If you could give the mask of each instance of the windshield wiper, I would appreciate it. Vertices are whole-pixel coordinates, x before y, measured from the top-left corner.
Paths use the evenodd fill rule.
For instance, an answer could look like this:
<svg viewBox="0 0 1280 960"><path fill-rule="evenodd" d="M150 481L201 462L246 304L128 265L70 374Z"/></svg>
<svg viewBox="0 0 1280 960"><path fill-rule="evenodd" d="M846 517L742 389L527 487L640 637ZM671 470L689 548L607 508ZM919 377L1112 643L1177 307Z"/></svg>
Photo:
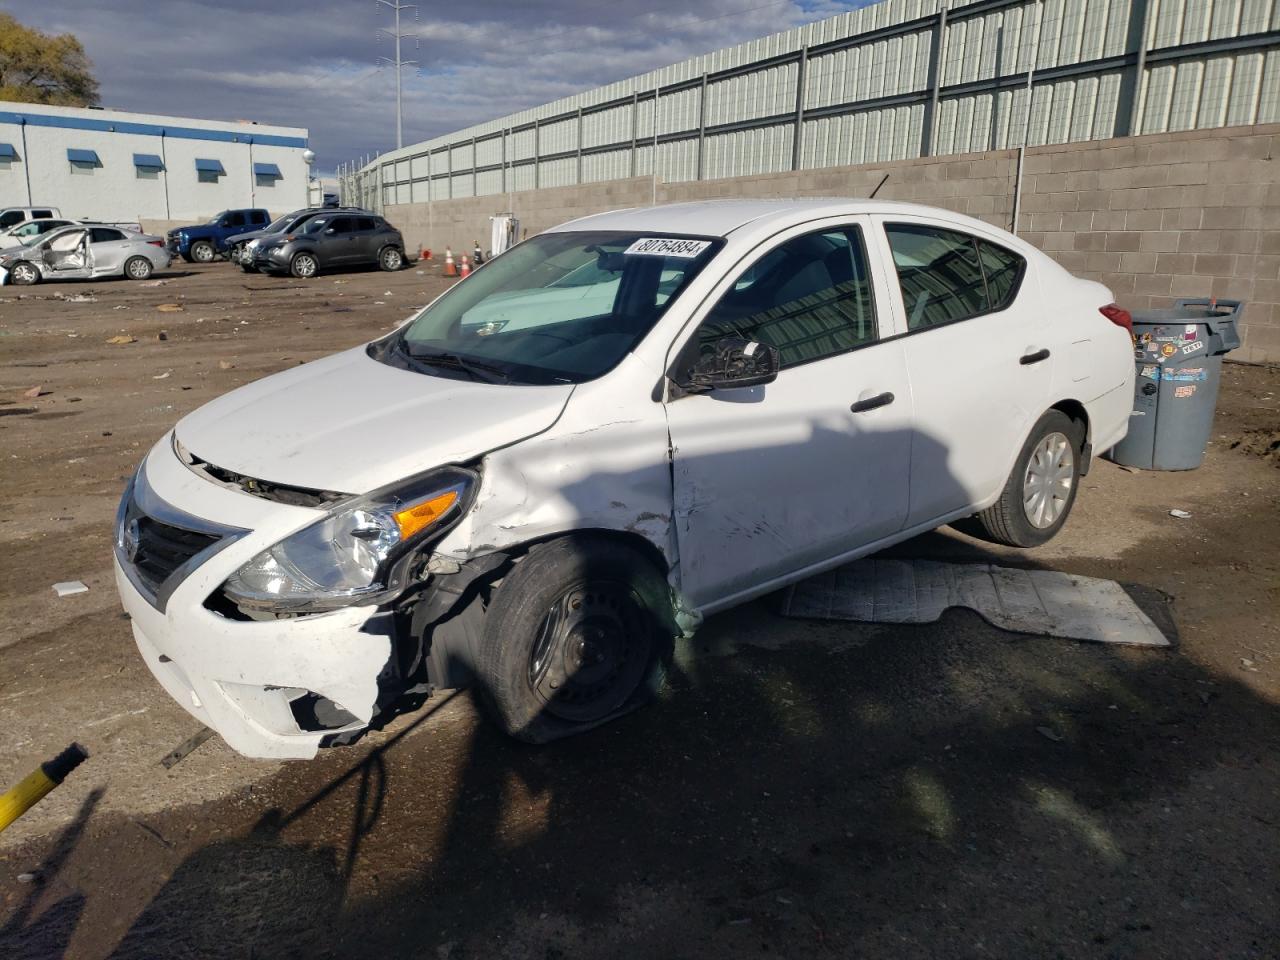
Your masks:
<svg viewBox="0 0 1280 960"><path fill-rule="evenodd" d="M468 360L456 354L442 351L418 352L404 344L404 352L411 360L424 364L457 369L466 373L474 380L491 383L508 383L511 377L500 367L480 361Z"/></svg>

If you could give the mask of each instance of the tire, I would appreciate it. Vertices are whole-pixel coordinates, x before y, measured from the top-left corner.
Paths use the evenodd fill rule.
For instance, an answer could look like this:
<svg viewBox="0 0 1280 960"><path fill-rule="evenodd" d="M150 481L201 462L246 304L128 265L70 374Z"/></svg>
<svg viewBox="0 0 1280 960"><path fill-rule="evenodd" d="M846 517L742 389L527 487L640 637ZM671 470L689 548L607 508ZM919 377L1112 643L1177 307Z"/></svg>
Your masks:
<svg viewBox="0 0 1280 960"><path fill-rule="evenodd" d="M141 281L149 279L153 272L153 266L150 260L143 256L133 256L126 260L123 266L123 274L127 279Z"/></svg>
<svg viewBox="0 0 1280 960"><path fill-rule="evenodd" d="M239 265L241 270L246 273L253 273L257 272L257 268L250 264L240 263Z"/></svg>
<svg viewBox="0 0 1280 960"><path fill-rule="evenodd" d="M318 262L314 254L307 252L301 252L294 255L290 262L290 273L297 278L307 279L315 276L319 267Z"/></svg>
<svg viewBox="0 0 1280 960"><path fill-rule="evenodd" d="M542 743L592 728L646 703L661 686L674 635L667 582L650 562L633 550L608 538L584 536L559 539L535 546L501 581L489 608L479 646L476 676L482 703L495 722L509 735L529 743Z"/></svg>
<svg viewBox="0 0 1280 960"><path fill-rule="evenodd" d="M32 285L38 282L40 278L39 270L33 265L24 261L18 261L9 268L9 274L10 282L16 286Z"/></svg>
<svg viewBox="0 0 1280 960"><path fill-rule="evenodd" d="M973 517L974 529L966 531L1000 544L1025 548L1041 545L1054 537L1066 522L1078 491L1084 435L1082 425L1057 410L1049 410L1035 424L1021 450L1000 497L994 504Z"/></svg>
<svg viewBox="0 0 1280 960"><path fill-rule="evenodd" d="M216 256L216 250L210 242L202 240L194 242L190 247L190 259L195 262L202 263L208 263L213 261Z"/></svg>
<svg viewBox="0 0 1280 960"><path fill-rule="evenodd" d="M378 259L378 265L381 270L390 272L398 270L402 268L404 264L404 258L402 253L398 248L389 245L385 247L379 252Z"/></svg>

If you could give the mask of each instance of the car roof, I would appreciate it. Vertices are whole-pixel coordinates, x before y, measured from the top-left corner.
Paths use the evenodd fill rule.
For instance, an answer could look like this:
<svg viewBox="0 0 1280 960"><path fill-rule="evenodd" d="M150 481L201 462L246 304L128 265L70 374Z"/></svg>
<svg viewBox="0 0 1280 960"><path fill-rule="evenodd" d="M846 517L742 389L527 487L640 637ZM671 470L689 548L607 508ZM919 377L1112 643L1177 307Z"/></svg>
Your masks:
<svg viewBox="0 0 1280 960"><path fill-rule="evenodd" d="M845 216L853 214L914 215L969 223L991 229L990 225L959 214L918 204L857 198L836 198L828 197L757 200L741 199L706 200L617 210L576 219L552 228L558 231L607 230L673 233L724 237L749 224L760 228L772 224L780 228L829 216Z"/></svg>

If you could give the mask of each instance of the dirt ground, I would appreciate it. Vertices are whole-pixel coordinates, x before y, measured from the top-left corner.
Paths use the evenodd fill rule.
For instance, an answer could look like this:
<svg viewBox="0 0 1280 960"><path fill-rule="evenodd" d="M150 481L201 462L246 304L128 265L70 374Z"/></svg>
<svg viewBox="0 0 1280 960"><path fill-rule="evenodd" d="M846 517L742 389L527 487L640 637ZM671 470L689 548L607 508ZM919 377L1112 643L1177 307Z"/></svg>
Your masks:
<svg viewBox="0 0 1280 960"><path fill-rule="evenodd" d="M1131 473L1103 461L1086 479L1071 522L1055 542L1031 552L1000 551L948 530L897 547L900 556L984 559L1120 579L1180 636L1173 651L1125 649L1002 633L964 610L922 627L782 620L767 599L712 619L682 656L664 702L590 734L537 750L504 739L479 718L468 694L445 694L356 745L296 764L243 760L214 738L168 771L158 761L200 728L160 690L136 655L109 576L110 524L123 483L144 452L184 413L242 383L372 338L443 288L435 265L301 281L246 275L223 263L166 270L158 287L116 281L0 290L0 789L76 739L93 755L66 783L0 837L0 957L320 957L535 958L810 956L923 957L1278 958L1280 943L1280 370L1229 364L1206 465L1190 474ZM59 600L50 585L78 578L90 592Z"/></svg>

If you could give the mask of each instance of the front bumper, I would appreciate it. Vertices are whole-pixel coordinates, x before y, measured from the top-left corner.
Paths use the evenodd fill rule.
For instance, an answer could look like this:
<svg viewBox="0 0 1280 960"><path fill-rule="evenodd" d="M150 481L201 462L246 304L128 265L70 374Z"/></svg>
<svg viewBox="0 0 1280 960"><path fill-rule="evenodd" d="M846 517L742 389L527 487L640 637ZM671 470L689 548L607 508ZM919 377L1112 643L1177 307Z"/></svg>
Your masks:
<svg viewBox="0 0 1280 960"><path fill-rule="evenodd" d="M238 753L259 758L305 758L313 756L326 736L365 728L373 717L380 677L392 661L392 616L371 607L345 608L334 612L265 622L230 619L205 606L205 601L237 569L258 552L315 518L317 511L274 503L221 487L193 473L173 455L168 436L150 453L137 479L139 494L126 493L151 514L164 513L165 522L180 523L185 515L197 529L201 519L235 531L227 543L201 553L171 575L153 598L123 549L118 547L114 565L118 590L141 655L161 685L187 711L221 735ZM339 706L354 718L344 725L305 730L295 715L295 701L314 702L318 697Z"/></svg>

